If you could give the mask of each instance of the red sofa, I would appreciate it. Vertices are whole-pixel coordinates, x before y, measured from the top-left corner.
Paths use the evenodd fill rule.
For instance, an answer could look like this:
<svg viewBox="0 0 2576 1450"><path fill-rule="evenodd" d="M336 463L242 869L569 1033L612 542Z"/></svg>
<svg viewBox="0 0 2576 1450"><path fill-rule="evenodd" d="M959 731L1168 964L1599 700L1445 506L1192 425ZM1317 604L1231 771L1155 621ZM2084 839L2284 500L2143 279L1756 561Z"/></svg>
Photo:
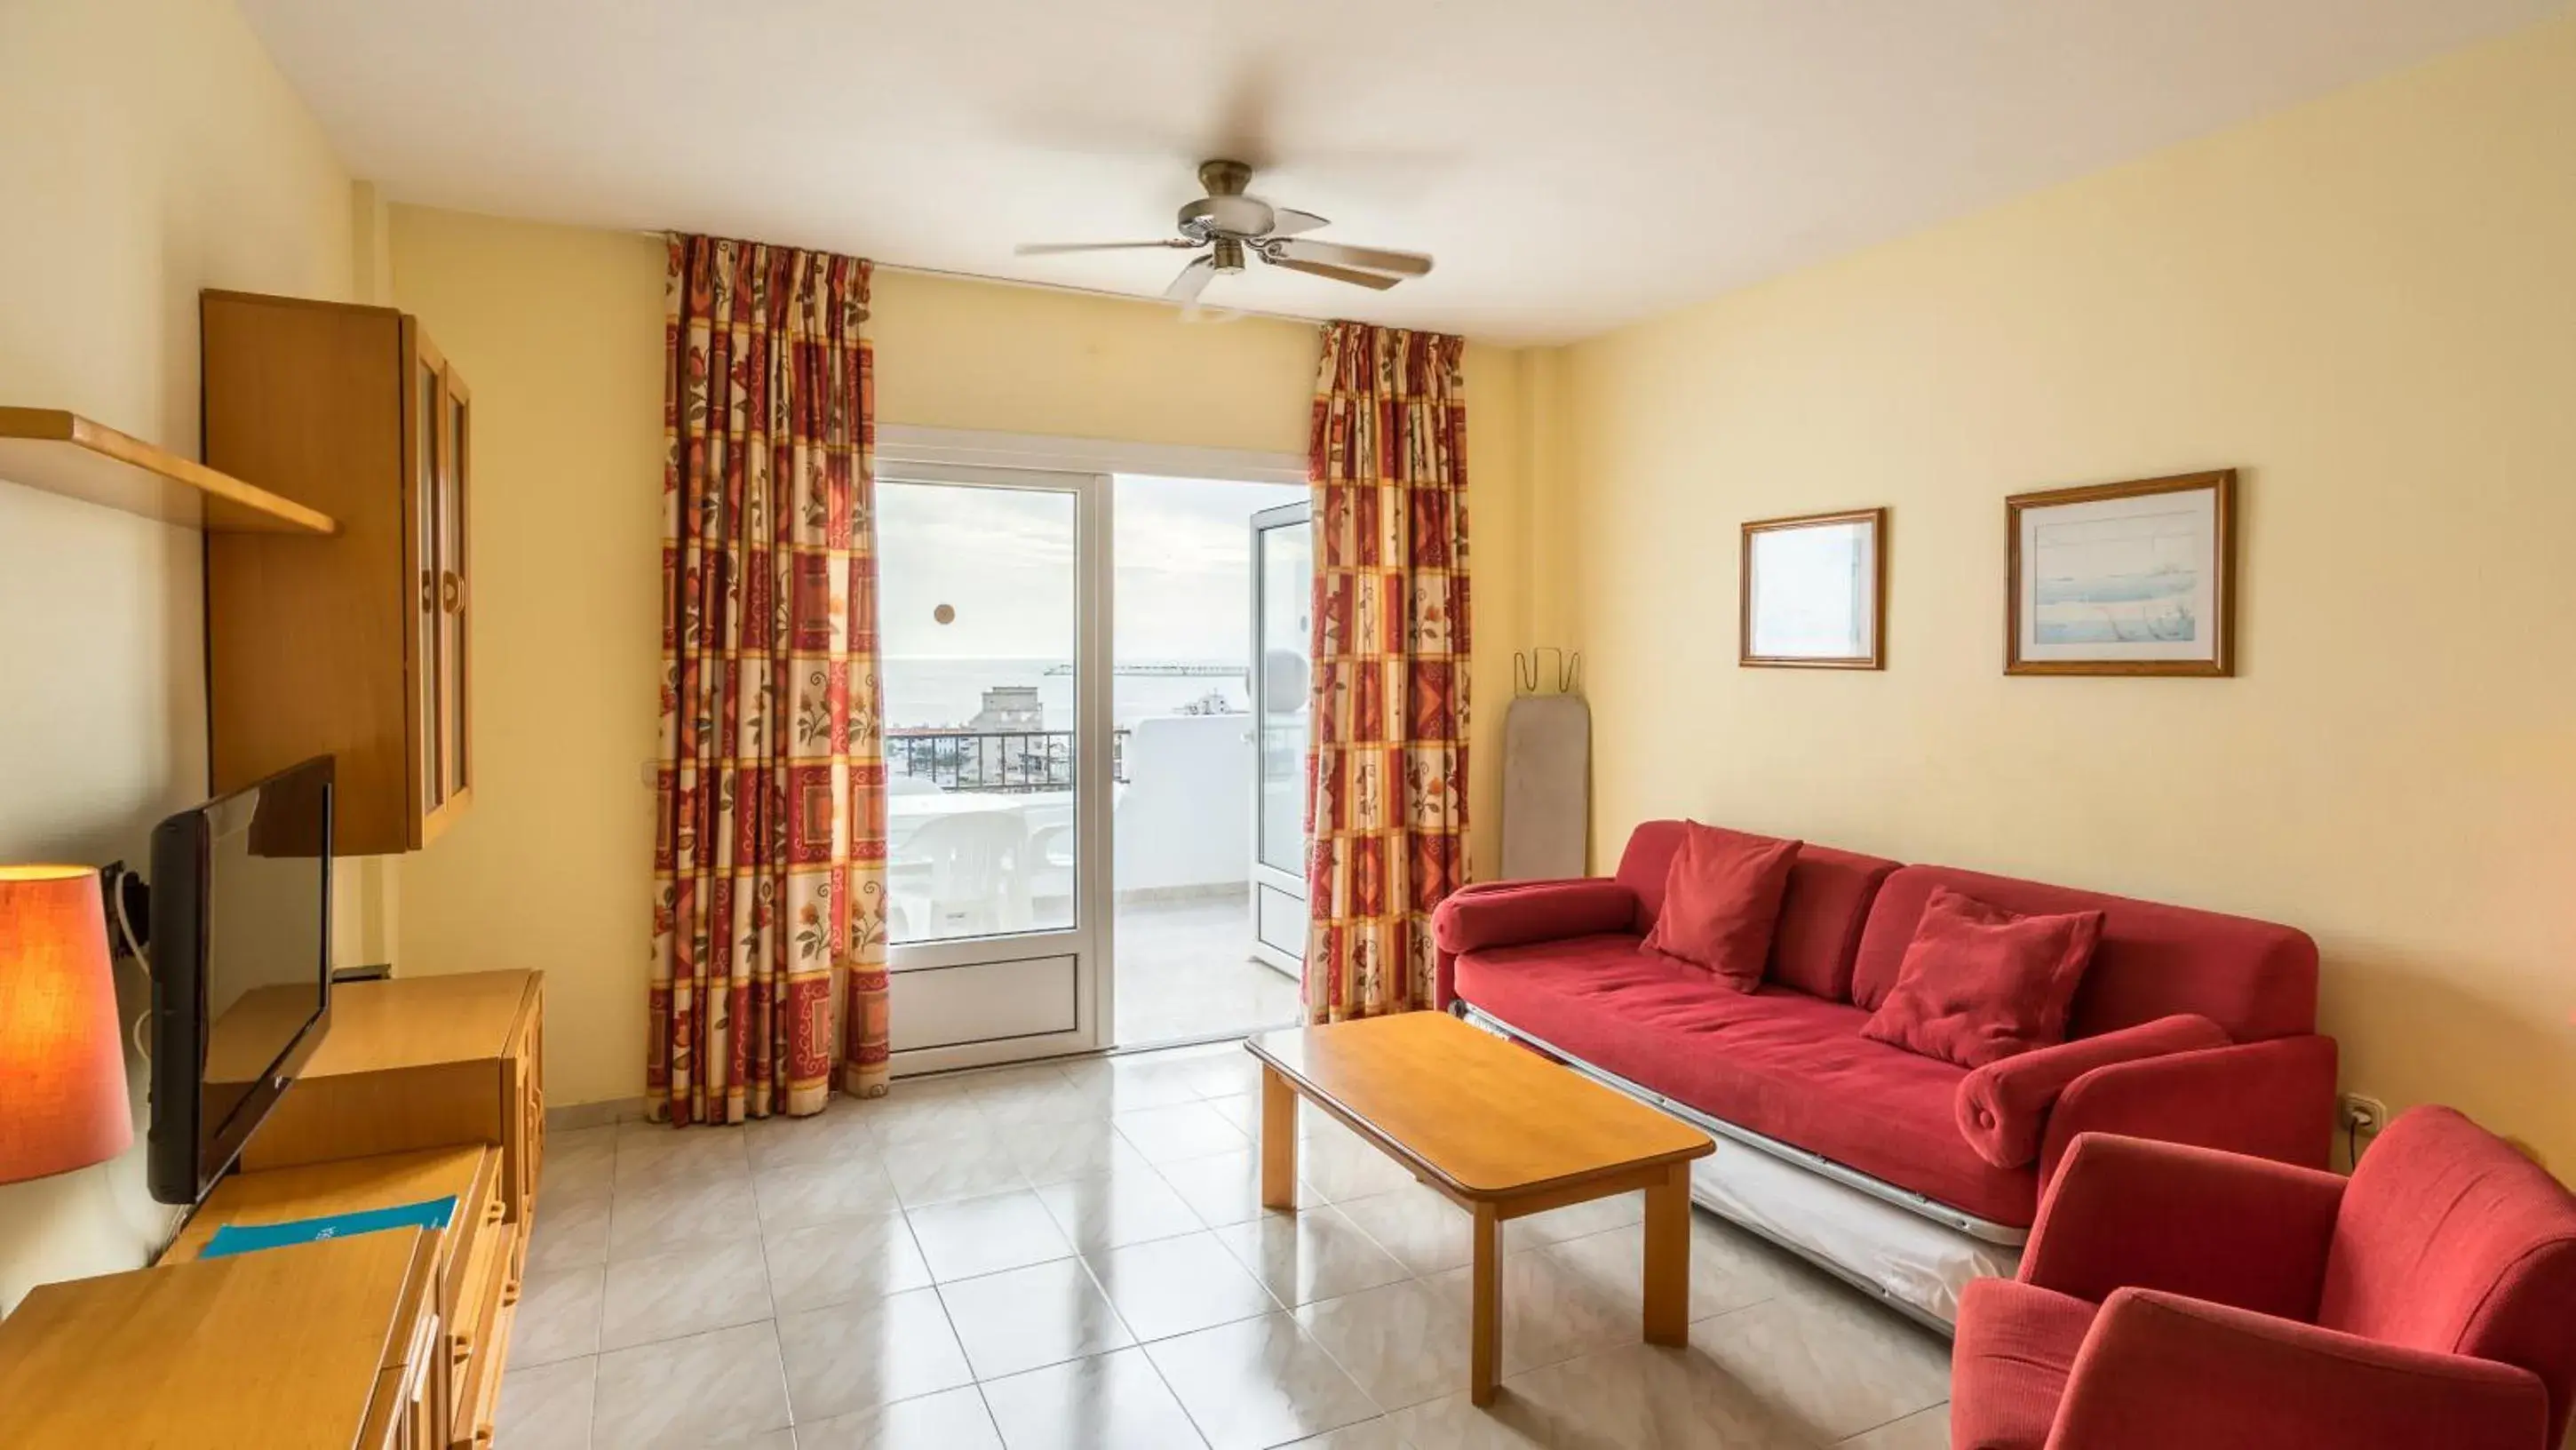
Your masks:
<svg viewBox="0 0 2576 1450"><path fill-rule="evenodd" d="M2351 1179L2240 1156L2111 1136L2079 1138L2051 1190L2016 1280L1983 1280L1968 1287L1954 1350L1952 1444L1960 1450L2414 1450L2543 1450L2560 1445L2576 1383L2576 1198L2504 1143L2449 1109L2421 1108L2401 1116L2366 1154Z"/></svg>
<svg viewBox="0 0 2576 1450"><path fill-rule="evenodd" d="M1701 968L1644 949L1684 823L1658 820L1636 828L1613 878L1481 885L1450 898L1434 916L1439 1002L1710 1122L1713 1130L1796 1163L1834 1169L1837 1180L1995 1244L2017 1244L2035 1218L2041 1189L2078 1132L2105 1131L2231 1149L2302 1165L2323 1166L2332 1134L2336 1044L2315 1032L2317 951L2307 935L2285 926L1939 866L1907 865L1808 843L1792 868L1760 991L1738 993ZM1862 1037L1859 1029L1890 990L1927 898L1940 885L2018 912L2101 909L2105 927L2071 1014L2070 1041L1977 1073ZM1887 1272L1796 1242L1791 1245L1946 1321L1949 1301L1891 1289Z"/></svg>

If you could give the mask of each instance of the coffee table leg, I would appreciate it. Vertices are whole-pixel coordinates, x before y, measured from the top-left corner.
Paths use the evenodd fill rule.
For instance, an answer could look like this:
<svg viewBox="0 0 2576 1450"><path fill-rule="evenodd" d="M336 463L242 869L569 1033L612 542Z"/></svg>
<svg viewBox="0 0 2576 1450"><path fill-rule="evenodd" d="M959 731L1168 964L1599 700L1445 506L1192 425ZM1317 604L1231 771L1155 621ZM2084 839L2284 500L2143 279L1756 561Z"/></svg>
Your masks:
<svg viewBox="0 0 2576 1450"><path fill-rule="evenodd" d="M1500 1240L1501 1222L1492 1204L1478 1204L1474 1211L1471 1325L1471 1402L1478 1406L1490 1405L1495 1400L1499 1385L1502 1257Z"/></svg>
<svg viewBox="0 0 2576 1450"><path fill-rule="evenodd" d="M1664 1182L1645 1191L1643 1272L1644 1338L1649 1343L1678 1346L1687 1343L1689 1286L1690 1227L1689 1171L1687 1163L1673 1163Z"/></svg>
<svg viewBox="0 0 2576 1450"><path fill-rule="evenodd" d="M1262 1079L1261 1194L1265 1208L1294 1210L1297 1168L1296 1095L1287 1078L1265 1062Z"/></svg>

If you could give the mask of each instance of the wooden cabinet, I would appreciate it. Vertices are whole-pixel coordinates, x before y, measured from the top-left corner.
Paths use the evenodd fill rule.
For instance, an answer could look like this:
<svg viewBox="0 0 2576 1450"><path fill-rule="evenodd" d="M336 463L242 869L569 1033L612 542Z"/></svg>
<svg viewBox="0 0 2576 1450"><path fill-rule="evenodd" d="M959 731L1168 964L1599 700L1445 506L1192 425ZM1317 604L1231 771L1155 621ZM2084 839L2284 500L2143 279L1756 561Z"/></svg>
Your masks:
<svg viewBox="0 0 2576 1450"><path fill-rule="evenodd" d="M472 790L470 601L471 391L415 319L389 309L209 290L201 299L206 464L338 520L341 532L327 539L227 533L208 537L206 558L209 707L214 788L229 792L317 754L337 756L336 850L343 855L387 854L423 847L469 802Z"/></svg>
<svg viewBox="0 0 2576 1450"><path fill-rule="evenodd" d="M39 1286L0 1327L0 1440L15 1450L95 1450L147 1445L162 1450L448 1450L449 1423L432 1288L438 1233L405 1228L203 1261L183 1257L154 1268Z"/></svg>
<svg viewBox="0 0 2576 1450"><path fill-rule="evenodd" d="M217 1221L264 1221L456 1194L459 1209L442 1243L436 1300L446 1346L435 1391L444 1438L423 1444L478 1450L490 1437L524 1270L543 1150L543 974L529 970L339 983L333 992L330 1030L242 1151L241 1172L217 1185L173 1252L190 1247ZM286 1214L274 1206L289 1199L308 1206L326 1198L331 1206Z"/></svg>
<svg viewBox="0 0 2576 1450"><path fill-rule="evenodd" d="M415 318L404 317L402 327L411 398L405 426L409 520L406 537L406 576L417 582L412 647L419 814L424 821L441 821L451 804L462 805L470 793L470 756L466 718L467 685L466 584L468 573L466 524L471 417L470 389L428 340Z"/></svg>
<svg viewBox="0 0 2576 1450"><path fill-rule="evenodd" d="M412 1336L401 1361L382 1370L369 1417L358 1440L358 1450L444 1450L445 1419L450 1403L442 1324L435 1312L414 1311Z"/></svg>
<svg viewBox="0 0 2576 1450"><path fill-rule="evenodd" d="M543 974L528 970L341 983L333 991L330 1031L243 1150L240 1161L245 1170L269 1170L359 1156L459 1145L490 1144L500 1152L499 1192L503 1215L524 1237L543 1157Z"/></svg>
<svg viewBox="0 0 2576 1450"><path fill-rule="evenodd" d="M343 984L335 989L330 1031L245 1149L240 1168L212 1188L155 1269L37 1289L0 1327L0 1445L69 1450L144 1444L171 1450L310 1447L332 1450L490 1450L542 1159L542 975L530 971ZM223 1224L270 1224L442 1199L456 1200L445 1228L390 1230L206 1261L198 1256Z"/></svg>
<svg viewBox="0 0 2576 1450"><path fill-rule="evenodd" d="M428 1232L430 1277L400 1322L399 1338L419 1347L381 1367L406 1371L398 1382L377 1385L378 1399L391 1390L384 1435L367 1439L368 1449L391 1442L397 1432L415 1434L422 1450L473 1446L491 1433L514 1311L511 1307L522 1243L517 1225L505 1219L502 1153L492 1146L466 1146L353 1158L230 1175L217 1184L162 1260L165 1265L194 1261L220 1226L276 1223L453 1197L456 1203L446 1229Z"/></svg>

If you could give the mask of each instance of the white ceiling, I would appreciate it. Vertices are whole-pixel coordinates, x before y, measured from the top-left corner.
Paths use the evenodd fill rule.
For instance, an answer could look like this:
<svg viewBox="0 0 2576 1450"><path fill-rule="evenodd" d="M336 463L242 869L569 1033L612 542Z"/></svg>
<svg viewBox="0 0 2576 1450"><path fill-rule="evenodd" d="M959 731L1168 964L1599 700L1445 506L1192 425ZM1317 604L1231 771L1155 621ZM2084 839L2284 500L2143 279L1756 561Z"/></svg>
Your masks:
<svg viewBox="0 0 2576 1450"><path fill-rule="evenodd" d="M1178 268L1176 252L1015 259L1015 241L1155 238L1196 191L1194 163L1220 153L1256 164L1255 193L1334 219L1322 238L1432 251L1438 271L1384 295L1259 267L1210 288L1209 303L1439 328L1504 342L1565 340L1878 241L2538 19L2560 0L1162 0L241 0L241 6L355 171L403 201L591 225L708 231L833 248L898 265L1153 295Z"/></svg>

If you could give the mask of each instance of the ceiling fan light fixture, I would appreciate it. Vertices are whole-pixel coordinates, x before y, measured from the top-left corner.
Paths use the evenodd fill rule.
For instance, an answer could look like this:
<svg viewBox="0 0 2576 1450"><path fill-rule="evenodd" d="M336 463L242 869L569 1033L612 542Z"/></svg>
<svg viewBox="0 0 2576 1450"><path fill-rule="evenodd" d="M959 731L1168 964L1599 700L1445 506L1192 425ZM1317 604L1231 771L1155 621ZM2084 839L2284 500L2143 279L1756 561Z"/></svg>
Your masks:
<svg viewBox="0 0 2576 1450"><path fill-rule="evenodd" d="M1176 224L1179 237L1156 242L1023 244L1014 250L1023 256L1114 250L1167 248L1205 251L1184 267L1163 294L1194 312L1200 292L1215 275L1242 274L1252 253L1266 263L1325 279L1381 290L1430 272L1433 259L1423 254L1314 241L1303 235L1330 224L1319 215L1274 205L1247 192L1252 169L1237 160L1208 160L1199 166L1198 177L1207 194L1180 207Z"/></svg>
<svg viewBox="0 0 2576 1450"><path fill-rule="evenodd" d="M1275 219L1274 208L1257 198L1238 195L1203 197L1184 205L1179 212L1178 229L1185 235L1201 241L1220 236L1243 238L1260 237L1272 231Z"/></svg>

